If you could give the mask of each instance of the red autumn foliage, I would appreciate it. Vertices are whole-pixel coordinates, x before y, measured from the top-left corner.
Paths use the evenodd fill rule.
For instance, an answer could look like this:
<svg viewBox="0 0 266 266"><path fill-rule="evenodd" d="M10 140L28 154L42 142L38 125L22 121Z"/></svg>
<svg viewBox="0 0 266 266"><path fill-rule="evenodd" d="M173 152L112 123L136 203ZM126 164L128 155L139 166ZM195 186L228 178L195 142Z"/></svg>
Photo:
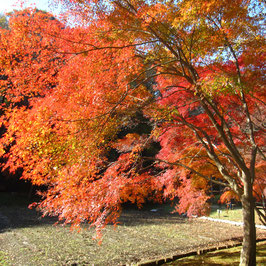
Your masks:
<svg viewBox="0 0 266 266"><path fill-rule="evenodd" d="M38 206L47 214L56 215L67 223L77 225L86 220L100 229L108 222L116 223L123 203L129 201L141 206L146 200L179 197L178 211L193 215L204 215L208 210L210 181L231 189L221 199L230 198L233 192L242 203L245 225L249 233L244 236L245 249L250 251L255 244L254 207L253 193L260 196L265 188L265 178L263 174L265 155L265 92L262 67L265 55L259 47L265 45L261 30L261 17L256 13L257 1L207 1L199 0L192 2L197 9L191 8L192 1L167 2L117 1L105 5L103 1L61 0L70 7L71 14L78 16L79 25L71 28L51 18L49 14L30 9L16 13L12 16L10 30L1 30L1 72L9 78L0 84L8 103L2 118L7 131L1 139L2 153L8 160L5 167L15 170L20 167L24 169L22 178L30 180L37 185L46 185L48 190L43 193L43 200ZM141 130L136 129L136 119L140 112L144 121L138 120ZM254 255L242 258L254 262ZM26 99L28 103L22 106L17 103Z"/></svg>

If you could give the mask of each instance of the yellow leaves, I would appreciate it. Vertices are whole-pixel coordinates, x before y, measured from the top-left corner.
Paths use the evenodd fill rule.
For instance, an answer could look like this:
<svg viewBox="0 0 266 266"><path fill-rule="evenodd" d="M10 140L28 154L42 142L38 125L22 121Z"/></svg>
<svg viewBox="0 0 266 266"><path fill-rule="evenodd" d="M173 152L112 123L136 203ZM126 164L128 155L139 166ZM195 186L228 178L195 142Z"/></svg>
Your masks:
<svg viewBox="0 0 266 266"><path fill-rule="evenodd" d="M203 77L205 78L201 80L200 85L201 83L201 88L206 94L207 95L211 97L214 97L221 94L225 95L229 94L234 95L236 95L239 89L239 87L235 80L233 76L227 76L223 73L219 74L218 71L220 70L217 70L216 74L213 74L209 76Z"/></svg>
<svg viewBox="0 0 266 266"><path fill-rule="evenodd" d="M1 146L0 149L0 156L3 156L6 152Z"/></svg>
<svg viewBox="0 0 266 266"><path fill-rule="evenodd" d="M173 20L172 25L175 29L179 29L182 25L182 22L179 17L177 17Z"/></svg>

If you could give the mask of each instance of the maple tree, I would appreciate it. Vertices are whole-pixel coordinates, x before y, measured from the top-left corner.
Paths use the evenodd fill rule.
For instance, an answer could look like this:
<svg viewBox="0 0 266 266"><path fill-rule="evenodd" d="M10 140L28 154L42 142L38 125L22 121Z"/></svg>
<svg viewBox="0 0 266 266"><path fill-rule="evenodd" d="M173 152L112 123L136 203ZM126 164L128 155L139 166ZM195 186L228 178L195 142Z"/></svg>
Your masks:
<svg viewBox="0 0 266 266"><path fill-rule="evenodd" d="M58 69L64 61L64 57L54 52L53 42L52 38L48 38L42 35L42 27L49 27L52 31L56 28L60 28L64 25L56 20L52 15L40 10L25 10L10 12L3 18L8 19L8 27L3 27L0 34L1 50L0 63L1 110L2 120L7 122L2 123L1 132L1 137L6 128L6 124L13 112L22 111L28 108L30 99L36 97L43 97L46 91L54 86ZM13 171L12 179L16 176L20 176L21 167ZM14 138L11 133L9 140L12 146ZM4 148L6 152L9 150L10 145L5 145Z"/></svg>
<svg viewBox="0 0 266 266"><path fill-rule="evenodd" d="M54 214L66 222L77 226L84 221L88 221L100 229L108 222L116 223L123 202L130 201L142 205L146 199L161 201L163 197L172 199L179 197L177 211L191 215L208 213L210 181L229 188L221 199L235 197L241 201L243 210L244 236L241 257L241 265L256 265L256 234L254 216L255 198L262 201L266 185L265 178L265 90L263 86L263 64L265 55L261 48L266 44L262 32L262 16L260 10L264 5L259 1L238 0L208 1L109 1L62 0L79 22L77 27L62 26L57 22L48 20L49 26L35 16L14 16L15 24L7 34L1 34L1 61L2 69L12 81L12 86L5 82L2 86L9 99L20 101L22 96L29 95L29 108L14 107L7 109L5 118L7 131L2 139L3 151L9 146L7 167L13 170L23 166L23 178L31 180L35 185L47 185L47 191L43 193L44 199L38 206L47 214ZM41 47L38 51L38 60L31 57L37 46ZM21 51L19 60L14 59L14 51ZM12 42L11 49L3 48L7 42ZM30 20L36 27L26 28ZM261 213L261 218L265 223L265 214ZM65 59L49 60L56 57ZM141 124L141 131L136 127Z"/></svg>

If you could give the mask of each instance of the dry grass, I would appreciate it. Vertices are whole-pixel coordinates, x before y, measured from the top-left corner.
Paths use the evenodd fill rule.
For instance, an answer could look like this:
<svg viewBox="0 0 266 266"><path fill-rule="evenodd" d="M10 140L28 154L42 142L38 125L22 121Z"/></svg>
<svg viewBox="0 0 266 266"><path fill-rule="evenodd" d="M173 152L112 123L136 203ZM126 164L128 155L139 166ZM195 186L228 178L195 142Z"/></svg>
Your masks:
<svg viewBox="0 0 266 266"><path fill-rule="evenodd" d="M105 228L102 244L100 246L93 238L95 231L87 226L80 233L76 232L70 232L69 227L53 226L55 220L50 218L40 219L40 215L34 211L27 209L23 204L19 206L15 204L1 206L0 202L0 264L7 265L90 265L119 265L130 264L151 259L185 252L212 245L218 245L224 241L233 238L241 237L243 230L239 227L233 227L227 224L217 223L195 219L190 220L182 218L175 214L171 214L162 209L155 213L148 210L138 210L128 209L124 211L120 220L120 225L115 228L110 225Z"/></svg>

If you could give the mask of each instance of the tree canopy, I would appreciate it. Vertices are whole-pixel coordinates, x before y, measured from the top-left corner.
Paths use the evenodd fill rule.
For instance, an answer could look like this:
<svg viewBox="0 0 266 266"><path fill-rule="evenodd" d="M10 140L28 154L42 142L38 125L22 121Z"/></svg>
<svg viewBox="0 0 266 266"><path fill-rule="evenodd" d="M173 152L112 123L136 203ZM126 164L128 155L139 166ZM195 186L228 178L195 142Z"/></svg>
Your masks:
<svg viewBox="0 0 266 266"><path fill-rule="evenodd" d="M77 16L79 25L72 27L64 25L48 14L30 9L15 13L10 20L10 30L1 29L1 72L9 78L2 81L2 91L8 101L3 107L5 115L1 118L7 129L2 141L2 152L8 159L6 167L12 170L23 167L23 178L31 180L34 184L48 186L38 207L46 214L56 215L67 223L75 225L88 221L100 229L107 223L116 222L121 210L122 203L128 201L142 205L146 199L158 201L179 197L178 211L189 215L204 214L208 211L210 181L228 188L227 196L238 198L243 205L244 225L244 242L241 261L243 265L252 265L255 260L255 243L256 239L254 218L255 198L262 200L265 187L265 123L264 52L265 40L263 35L262 16L263 2L238 0L208 1L111 1L63 0L72 16ZM17 104L23 99L28 101L28 106ZM261 213L261 218L265 220L265 214Z"/></svg>

